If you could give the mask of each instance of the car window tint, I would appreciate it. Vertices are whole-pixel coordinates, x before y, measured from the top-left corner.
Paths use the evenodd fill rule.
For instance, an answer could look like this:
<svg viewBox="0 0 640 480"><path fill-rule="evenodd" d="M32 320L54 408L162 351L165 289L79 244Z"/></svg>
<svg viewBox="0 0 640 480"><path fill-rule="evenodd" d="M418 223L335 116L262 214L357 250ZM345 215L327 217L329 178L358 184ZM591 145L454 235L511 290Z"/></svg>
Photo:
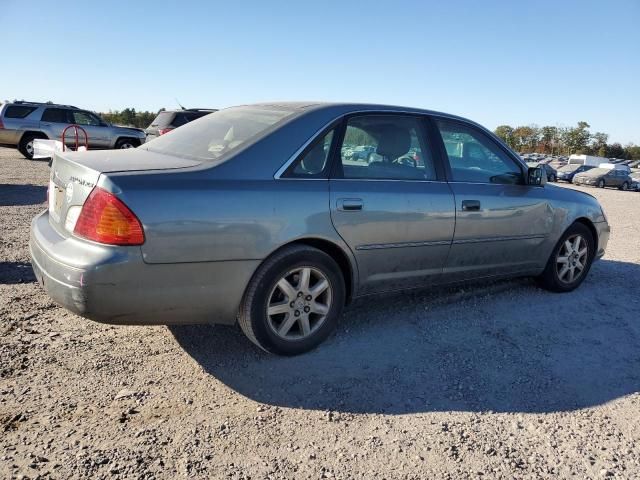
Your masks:
<svg viewBox="0 0 640 480"><path fill-rule="evenodd" d="M434 165L422 133L421 122L417 117L394 115L369 115L353 117L348 120L344 138L339 150L344 178L357 179L423 180L436 180L436 175Z"/></svg>
<svg viewBox="0 0 640 480"><path fill-rule="evenodd" d="M73 122L76 124L81 125L96 126L101 124L98 118L88 112L78 111L72 111Z"/></svg>
<svg viewBox="0 0 640 480"><path fill-rule="evenodd" d="M518 165L489 138L479 130L464 124L452 121L438 120L437 125L444 143L452 174L452 180L458 182L481 183L516 184L522 183L522 173Z"/></svg>
<svg viewBox="0 0 640 480"><path fill-rule="evenodd" d="M24 106L14 105L7 107L4 114L5 118L17 118L21 119L26 117L38 107L32 106Z"/></svg>
<svg viewBox="0 0 640 480"><path fill-rule="evenodd" d="M296 164L289 176L298 177L311 177L321 175L325 170L330 153L331 146L334 134L333 129L316 141L313 145Z"/></svg>
<svg viewBox="0 0 640 480"><path fill-rule="evenodd" d="M43 113L41 121L47 122L58 123L69 123L67 115L67 110L63 109L55 108L47 108Z"/></svg>

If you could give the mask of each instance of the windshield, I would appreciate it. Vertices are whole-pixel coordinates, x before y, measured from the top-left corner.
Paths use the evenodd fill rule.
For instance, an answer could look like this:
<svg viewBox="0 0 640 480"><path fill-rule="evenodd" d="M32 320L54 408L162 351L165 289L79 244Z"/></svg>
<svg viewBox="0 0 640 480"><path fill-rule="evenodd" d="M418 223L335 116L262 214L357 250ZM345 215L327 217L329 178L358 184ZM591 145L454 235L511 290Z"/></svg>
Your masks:
<svg viewBox="0 0 640 480"><path fill-rule="evenodd" d="M293 110L273 107L232 107L205 116L165 135L144 144L141 148L154 152L205 161L213 161L228 153L232 152L294 113Z"/></svg>

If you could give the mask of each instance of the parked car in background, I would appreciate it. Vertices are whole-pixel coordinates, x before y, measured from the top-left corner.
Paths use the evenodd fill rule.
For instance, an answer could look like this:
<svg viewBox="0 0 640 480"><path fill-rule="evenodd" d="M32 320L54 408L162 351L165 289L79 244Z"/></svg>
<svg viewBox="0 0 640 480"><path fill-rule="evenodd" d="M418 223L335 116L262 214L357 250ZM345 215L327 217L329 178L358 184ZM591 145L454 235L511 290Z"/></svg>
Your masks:
<svg viewBox="0 0 640 480"><path fill-rule="evenodd" d="M368 145L362 145L354 147L351 151L350 159L356 161L363 161L370 162L375 154L375 147Z"/></svg>
<svg viewBox="0 0 640 480"><path fill-rule="evenodd" d="M185 124L216 111L215 109L180 109L182 110L164 111L160 112L145 131L147 141L152 140L173 130Z"/></svg>
<svg viewBox="0 0 640 480"><path fill-rule="evenodd" d="M79 125L86 131L88 138L88 145L90 149L125 149L137 147L146 141L143 129L115 126L108 123L95 113L68 105L20 101L6 103L0 106L0 145L16 148L28 159L32 159L34 151L33 143L34 139L44 139L61 140L62 133L67 126L74 124ZM75 146L75 137L68 133L65 144ZM79 142L84 143L82 137Z"/></svg>
<svg viewBox="0 0 640 480"><path fill-rule="evenodd" d="M615 187L625 191L631 186L632 182L631 178L626 170L613 168L602 168L598 167L578 174L573 177L573 183L577 185L587 185L596 186L600 188L611 187Z"/></svg>
<svg viewBox="0 0 640 480"><path fill-rule="evenodd" d="M557 180L560 181L560 180L572 183L573 179L575 175L596 168L593 166L581 164L569 164L559 168L557 171Z"/></svg>
<svg viewBox="0 0 640 480"><path fill-rule="evenodd" d="M540 167L545 171L547 178L548 182L557 182L557 173L556 169L552 167L549 163L537 162L539 163L533 162L527 162L528 167Z"/></svg>
<svg viewBox="0 0 640 480"><path fill-rule="evenodd" d="M535 276L542 287L559 293L576 289L587 275L593 261L603 256L611 229L596 198L572 189L546 188L546 176L541 168L530 168L491 132L471 121L451 115L419 109L356 104L311 104L307 102L249 105L220 110L133 150L117 152L55 152L50 180L48 209L32 220L30 250L35 277L53 299L75 313L99 321L124 324L215 323L238 324L250 340L268 352L291 355L313 349L335 329L346 301L368 294L371 303L381 293L455 282L516 276ZM376 160L358 163L342 155L344 143L374 147ZM398 161L419 145L422 161Z"/></svg>

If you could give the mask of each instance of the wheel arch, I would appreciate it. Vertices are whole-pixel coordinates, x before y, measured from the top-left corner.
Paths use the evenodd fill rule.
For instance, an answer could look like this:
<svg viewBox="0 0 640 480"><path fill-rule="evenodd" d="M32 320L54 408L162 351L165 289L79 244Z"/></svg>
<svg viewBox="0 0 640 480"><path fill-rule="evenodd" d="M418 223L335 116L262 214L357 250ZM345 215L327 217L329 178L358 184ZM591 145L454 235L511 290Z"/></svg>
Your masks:
<svg viewBox="0 0 640 480"><path fill-rule="evenodd" d="M121 135L116 137L115 141L113 144L113 148L117 148L116 147L120 141L125 140L129 140L138 145L135 146L139 146L142 145L142 141L138 138L133 136L125 135Z"/></svg>
<svg viewBox="0 0 640 480"><path fill-rule="evenodd" d="M594 240L594 254L598 252L599 245L598 244L598 234L596 229L593 223L589 218L585 217L579 217L572 223L580 223L584 225L588 228L591 233Z"/></svg>
<svg viewBox="0 0 640 480"><path fill-rule="evenodd" d="M324 238L312 237L305 237L293 240L280 246L269 254L268 258L285 248L294 245L304 245L312 247L322 251L335 260L339 267L343 275L346 290L345 294L346 304L350 303L356 293L357 269L355 262L343 248L333 241Z"/></svg>
<svg viewBox="0 0 640 480"><path fill-rule="evenodd" d="M19 145L27 135L31 135L35 137L36 138L49 139L49 137L44 132L36 130L27 130L22 133L18 142Z"/></svg>

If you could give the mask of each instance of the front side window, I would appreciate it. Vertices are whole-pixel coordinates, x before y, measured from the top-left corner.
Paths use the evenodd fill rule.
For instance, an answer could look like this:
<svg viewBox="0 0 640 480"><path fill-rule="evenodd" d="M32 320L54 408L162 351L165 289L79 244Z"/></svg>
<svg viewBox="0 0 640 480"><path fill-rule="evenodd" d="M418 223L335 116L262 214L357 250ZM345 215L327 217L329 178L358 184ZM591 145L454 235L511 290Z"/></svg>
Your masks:
<svg viewBox="0 0 640 480"><path fill-rule="evenodd" d="M67 110L58 108L47 108L43 113L41 121L45 122L60 123L70 123L67 114Z"/></svg>
<svg viewBox="0 0 640 480"><path fill-rule="evenodd" d="M451 169L452 180L457 182L511 184L523 184L522 172L518 165L488 137L480 131L470 126L457 122L445 120L437 120L436 123L442 137Z"/></svg>
<svg viewBox="0 0 640 480"><path fill-rule="evenodd" d="M88 112L80 111L72 111L73 123L80 125L93 126L97 126L101 125L100 120L94 115Z"/></svg>
<svg viewBox="0 0 640 480"><path fill-rule="evenodd" d="M434 165L423 135L421 121L418 117L395 115L367 115L354 117L348 120L343 141L339 150L343 177L349 179L427 180L436 180L436 175Z"/></svg>
<svg viewBox="0 0 640 480"><path fill-rule="evenodd" d="M327 164L330 154L331 147L334 134L334 128L325 135L316 141L306 153L298 160L290 174L286 176L301 178L310 178L322 176Z"/></svg>

